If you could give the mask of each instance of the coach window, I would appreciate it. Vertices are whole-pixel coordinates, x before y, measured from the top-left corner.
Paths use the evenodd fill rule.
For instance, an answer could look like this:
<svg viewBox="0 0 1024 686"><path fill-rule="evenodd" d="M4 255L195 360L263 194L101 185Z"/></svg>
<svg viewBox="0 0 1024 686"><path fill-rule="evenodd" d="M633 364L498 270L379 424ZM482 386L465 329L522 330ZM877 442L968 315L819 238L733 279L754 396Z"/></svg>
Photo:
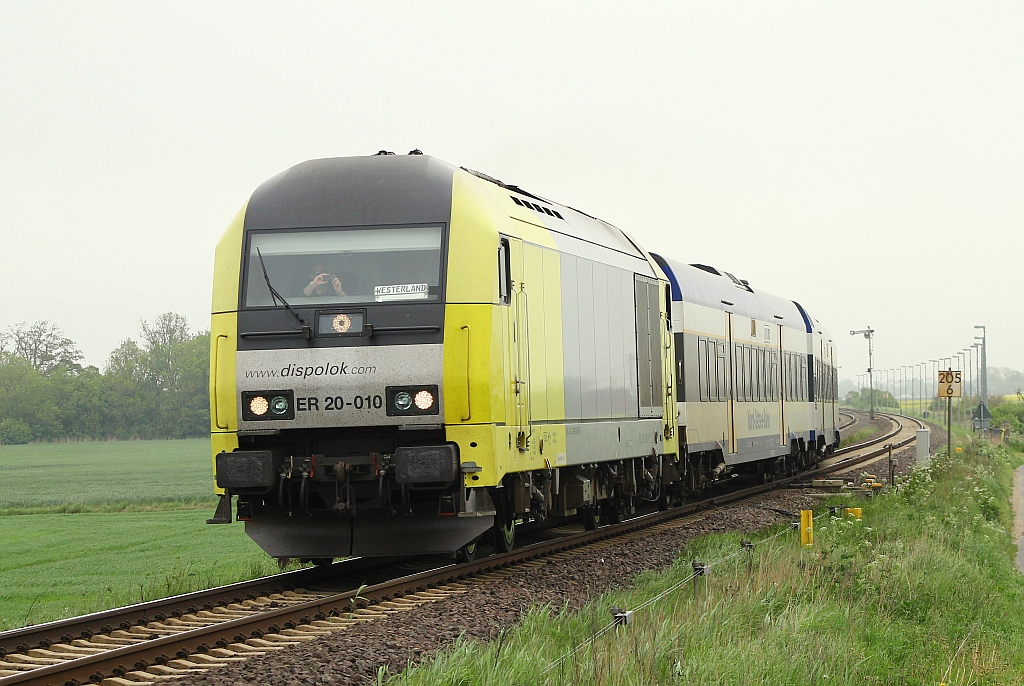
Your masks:
<svg viewBox="0 0 1024 686"><path fill-rule="evenodd" d="M761 377L762 379L760 360L760 348L756 347L751 347L752 369L752 390L751 388L752 401L757 402L761 401Z"/></svg>
<svg viewBox="0 0 1024 686"><path fill-rule="evenodd" d="M723 402L727 401L727 379L726 356L726 347L724 342L716 342L717 352L717 367L718 401Z"/></svg>
<svg viewBox="0 0 1024 686"><path fill-rule="evenodd" d="M503 237L499 242L498 253L499 303L506 305L510 303L511 283L509 241Z"/></svg>
<svg viewBox="0 0 1024 686"><path fill-rule="evenodd" d="M790 359L788 353L784 352L782 354L782 396L784 400L789 401L790 399L790 367L789 363Z"/></svg>
<svg viewBox="0 0 1024 686"><path fill-rule="evenodd" d="M754 383L755 371L753 352L752 348L748 346L744 346L744 357L746 385L745 392L745 399L752 402L755 397Z"/></svg>
<svg viewBox="0 0 1024 686"><path fill-rule="evenodd" d="M699 336L698 341L698 379L699 401L704 402L709 400L708 389L707 366L707 340Z"/></svg>
<svg viewBox="0 0 1024 686"><path fill-rule="evenodd" d="M784 352L784 370L785 374L784 381L784 396L787 401L793 401L793 383L792 354L788 352Z"/></svg>
<svg viewBox="0 0 1024 686"><path fill-rule="evenodd" d="M796 354L791 353L791 373L792 401L800 401L800 374L799 359Z"/></svg>
<svg viewBox="0 0 1024 686"><path fill-rule="evenodd" d="M756 348L757 362L757 370L758 380L757 384L758 396L758 401L763 402L767 400L766 384L767 376L765 361L765 350L762 348Z"/></svg>
<svg viewBox="0 0 1024 686"><path fill-rule="evenodd" d="M711 365L709 353L709 340L704 339L702 343L702 361L701 372L703 377L702 392L702 400L707 401L711 401L711 377L709 372Z"/></svg>
<svg viewBox="0 0 1024 686"><path fill-rule="evenodd" d="M706 368L707 388L707 392L708 400L712 402L716 401L716 384L717 380L716 375L715 341L708 339L705 341L706 351L706 358L707 364Z"/></svg>
<svg viewBox="0 0 1024 686"><path fill-rule="evenodd" d="M676 354L676 372L677 402L686 402L685 374L684 361L684 334L680 333L674 333L674 342Z"/></svg>
<svg viewBox="0 0 1024 686"><path fill-rule="evenodd" d="M805 402L809 399L808 395L809 391L808 377L809 371L806 356L800 356L800 366L801 370L800 374L801 388L801 395L800 399Z"/></svg>
<svg viewBox="0 0 1024 686"><path fill-rule="evenodd" d="M748 368L748 399L752 402L757 402L758 398L757 384L758 384L757 354L757 349L753 347L748 347L746 353Z"/></svg>
<svg viewBox="0 0 1024 686"><path fill-rule="evenodd" d="M779 355L778 351L774 350L771 353L771 396L770 400L776 403L779 399L779 378L780 372L779 359Z"/></svg>

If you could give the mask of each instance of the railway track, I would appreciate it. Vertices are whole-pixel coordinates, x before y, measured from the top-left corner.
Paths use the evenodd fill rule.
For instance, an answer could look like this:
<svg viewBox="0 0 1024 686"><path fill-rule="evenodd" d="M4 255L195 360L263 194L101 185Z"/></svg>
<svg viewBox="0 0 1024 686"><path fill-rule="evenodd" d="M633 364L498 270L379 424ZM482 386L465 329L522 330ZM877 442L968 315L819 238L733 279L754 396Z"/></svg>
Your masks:
<svg viewBox="0 0 1024 686"><path fill-rule="evenodd" d="M380 560L356 559L337 563L326 569L304 570L21 629L0 633L0 686L101 683L108 686L151 683L191 675L283 649L396 612L414 610L417 606L466 591L471 584L485 583L574 553L579 549L612 545L623 537L647 535L660 528L678 526L696 513L743 502L766 492L820 476L849 469L887 453L889 442L897 449L914 441L916 428L903 424L906 418L880 414L891 420L894 429L870 440L841 449L816 469L753 487L717 495L665 511L654 512L593 531L570 533L468 563L456 564L435 557Z"/></svg>

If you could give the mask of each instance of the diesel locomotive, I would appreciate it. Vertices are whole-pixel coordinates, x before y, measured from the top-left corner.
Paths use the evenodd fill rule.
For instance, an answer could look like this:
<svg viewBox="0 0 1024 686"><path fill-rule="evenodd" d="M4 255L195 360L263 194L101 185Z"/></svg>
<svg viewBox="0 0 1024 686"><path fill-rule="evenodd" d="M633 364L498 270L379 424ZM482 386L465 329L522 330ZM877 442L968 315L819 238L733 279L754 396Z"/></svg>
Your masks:
<svg viewBox="0 0 1024 686"><path fill-rule="evenodd" d="M576 516L589 528L625 517L646 501L665 508L732 474L750 473L763 480L809 467L837 446L836 367L830 335L804 308L710 266L685 264L649 252L628 234L604 221L487 176L415 152L306 161L262 183L230 224L216 248L211 329L210 392L214 483L220 502L211 524L244 520L246 532L271 556L325 561L335 557L451 552L470 558L484 535L501 551L513 547L517 524Z"/></svg>

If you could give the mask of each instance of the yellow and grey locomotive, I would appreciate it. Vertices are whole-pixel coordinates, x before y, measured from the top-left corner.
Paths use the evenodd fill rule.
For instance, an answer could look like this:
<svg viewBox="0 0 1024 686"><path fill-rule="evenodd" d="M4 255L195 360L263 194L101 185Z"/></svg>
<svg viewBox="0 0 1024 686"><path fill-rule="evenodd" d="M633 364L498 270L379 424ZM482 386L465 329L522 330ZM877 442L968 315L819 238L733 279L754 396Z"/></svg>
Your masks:
<svg viewBox="0 0 1024 686"><path fill-rule="evenodd" d="M680 265L649 253L628 235L610 224L472 171L419 154L313 160L298 165L260 185L217 246L211 332L211 421L215 482L222 501L212 522L230 522L232 498L249 535L273 557L321 558L459 551L468 556L486 533L500 550L512 546L517 523L579 515L588 527L629 514L643 501L666 505L731 472L748 471L764 476L807 466L836 444L835 375L829 338L798 304L754 291L747 283L708 267Z"/></svg>

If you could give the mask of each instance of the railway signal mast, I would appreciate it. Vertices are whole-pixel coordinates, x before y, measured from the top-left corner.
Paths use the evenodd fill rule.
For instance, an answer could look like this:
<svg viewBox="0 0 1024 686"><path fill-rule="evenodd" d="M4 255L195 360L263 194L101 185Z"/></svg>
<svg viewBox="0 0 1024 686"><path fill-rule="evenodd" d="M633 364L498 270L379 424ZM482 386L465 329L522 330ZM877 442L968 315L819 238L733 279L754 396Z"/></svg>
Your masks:
<svg viewBox="0 0 1024 686"><path fill-rule="evenodd" d="M862 335L868 340L869 352L869 366L867 370L869 379L870 397L870 418L875 420L875 410L873 376L873 335L875 332L870 326L862 330L850 331L851 336Z"/></svg>

